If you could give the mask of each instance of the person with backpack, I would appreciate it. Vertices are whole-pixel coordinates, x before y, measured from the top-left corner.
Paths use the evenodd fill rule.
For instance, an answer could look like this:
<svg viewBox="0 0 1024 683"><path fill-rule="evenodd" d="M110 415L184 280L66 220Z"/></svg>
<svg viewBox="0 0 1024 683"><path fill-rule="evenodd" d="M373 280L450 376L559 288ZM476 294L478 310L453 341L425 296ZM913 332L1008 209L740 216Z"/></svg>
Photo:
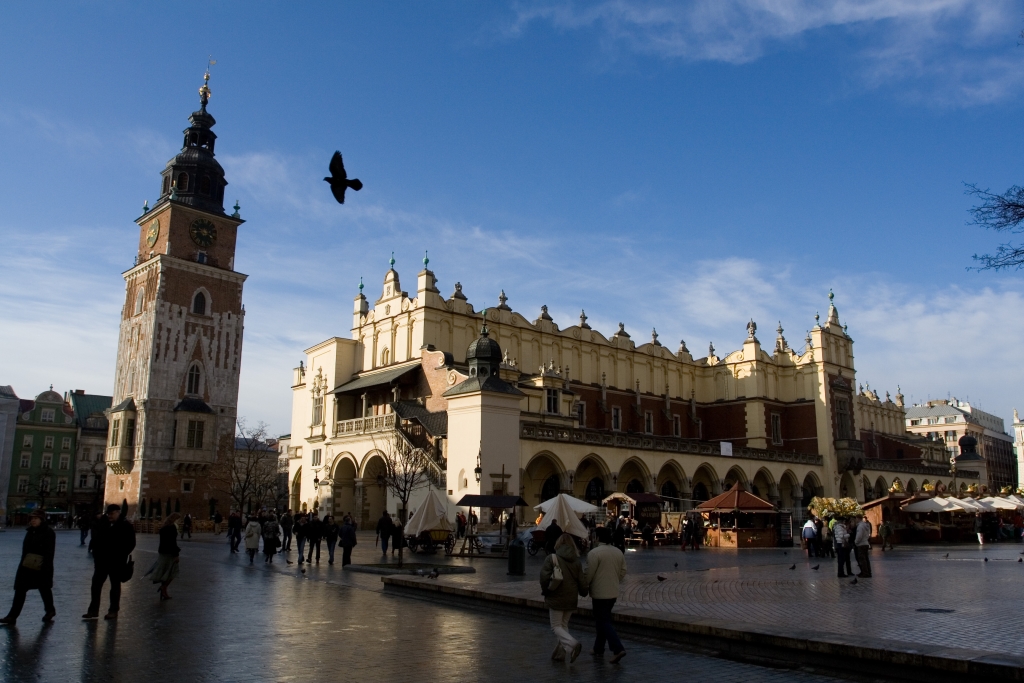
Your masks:
<svg viewBox="0 0 1024 683"><path fill-rule="evenodd" d="M9 613L0 620L0 624L14 626L23 608L29 590L38 590L42 599L45 611L42 621L49 625L56 615L52 592L56 534L47 524L45 513L37 510L31 517L22 546L22 551L14 582L15 596Z"/></svg>
<svg viewBox="0 0 1024 683"><path fill-rule="evenodd" d="M568 628L570 619L578 605L578 597L588 595L589 584L581 565L575 542L570 534L563 533L555 543L551 554L546 557L540 572L540 582L546 605L549 610L550 627L558 640L550 658L555 661L563 661L568 654L570 663L577 659L582 649L582 644L569 633Z"/></svg>

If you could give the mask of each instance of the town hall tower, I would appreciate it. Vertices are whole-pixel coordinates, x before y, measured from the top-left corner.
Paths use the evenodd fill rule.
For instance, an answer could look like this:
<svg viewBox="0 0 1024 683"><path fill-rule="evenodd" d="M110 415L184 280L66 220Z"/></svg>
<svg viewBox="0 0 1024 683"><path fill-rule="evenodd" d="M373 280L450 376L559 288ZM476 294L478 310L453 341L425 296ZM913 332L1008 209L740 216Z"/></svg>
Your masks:
<svg viewBox="0 0 1024 683"><path fill-rule="evenodd" d="M208 72L200 92L201 108L190 115L181 150L163 169L159 201L135 220L140 229L136 264L124 273L126 291L121 320L106 459L106 503L128 503L128 517L134 519L158 518L176 510L207 518L217 506L226 513L229 502L219 467L233 446L244 321L243 284L247 276L234 270L237 229L242 223L236 202L232 215L224 212L225 173L215 158L215 119L206 111L210 95Z"/></svg>

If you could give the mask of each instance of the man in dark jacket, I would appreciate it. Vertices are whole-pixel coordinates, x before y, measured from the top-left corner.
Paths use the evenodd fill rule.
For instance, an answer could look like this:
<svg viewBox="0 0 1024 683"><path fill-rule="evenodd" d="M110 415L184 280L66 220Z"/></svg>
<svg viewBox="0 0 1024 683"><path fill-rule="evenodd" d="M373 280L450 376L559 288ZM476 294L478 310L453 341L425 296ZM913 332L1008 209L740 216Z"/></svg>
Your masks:
<svg viewBox="0 0 1024 683"><path fill-rule="evenodd" d="M242 527L242 519L240 514L236 511L229 512L227 527L231 552L235 553L239 552L239 546L241 541Z"/></svg>
<svg viewBox="0 0 1024 683"><path fill-rule="evenodd" d="M103 586L106 581L110 579L110 607L104 619L117 619L121 590L121 584L128 558L136 543L134 528L122 518L121 507L115 503L107 506L105 515L97 521L92 530L92 542L94 565L94 571L91 588L91 601L87 611L82 618L88 620L98 619Z"/></svg>
<svg viewBox="0 0 1024 683"><path fill-rule="evenodd" d="M306 538L309 545L309 551L307 559L307 563L312 563L315 549L316 561L318 565L320 557L321 541L323 534L323 524L315 511L306 527Z"/></svg>
<svg viewBox="0 0 1024 683"><path fill-rule="evenodd" d="M298 556L298 562L301 566L304 562L304 557L306 538L306 534L309 520L306 513L297 513L294 523L293 531L297 546Z"/></svg>
<svg viewBox="0 0 1024 683"><path fill-rule="evenodd" d="M553 519L545 531L545 551L549 554L554 553L554 545L564 532L557 523L557 519Z"/></svg>
<svg viewBox="0 0 1024 683"><path fill-rule="evenodd" d="M290 551L292 536L292 532L294 521L290 508L281 517L280 524L283 534L283 539L281 551L286 552Z"/></svg>
<svg viewBox="0 0 1024 683"><path fill-rule="evenodd" d="M45 524L45 513L37 512L31 517L24 541L21 557L15 579L15 595L9 614L0 620L0 624L14 625L23 608L28 590L38 589L43 602L45 611L42 622L50 624L56 614L54 607L52 591L56 533Z"/></svg>
<svg viewBox="0 0 1024 683"><path fill-rule="evenodd" d="M356 529L352 519L346 516L345 521L340 530L340 544L343 548L342 567L351 564L351 556L352 548L357 544L356 533Z"/></svg>
<svg viewBox="0 0 1024 683"><path fill-rule="evenodd" d="M376 527L377 537L380 542L382 550L382 556L386 556L389 542L392 535L394 524L389 513L385 510L378 522Z"/></svg>

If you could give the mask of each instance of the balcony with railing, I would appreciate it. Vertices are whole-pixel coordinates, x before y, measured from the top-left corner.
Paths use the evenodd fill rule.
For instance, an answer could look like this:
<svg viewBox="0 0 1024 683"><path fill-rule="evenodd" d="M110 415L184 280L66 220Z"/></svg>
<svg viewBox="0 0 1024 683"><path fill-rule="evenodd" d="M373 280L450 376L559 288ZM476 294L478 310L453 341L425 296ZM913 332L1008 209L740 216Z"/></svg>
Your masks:
<svg viewBox="0 0 1024 683"><path fill-rule="evenodd" d="M395 428L395 414L391 413L385 415L373 416L340 421L335 424L333 436L337 438L351 436L357 436L388 431Z"/></svg>

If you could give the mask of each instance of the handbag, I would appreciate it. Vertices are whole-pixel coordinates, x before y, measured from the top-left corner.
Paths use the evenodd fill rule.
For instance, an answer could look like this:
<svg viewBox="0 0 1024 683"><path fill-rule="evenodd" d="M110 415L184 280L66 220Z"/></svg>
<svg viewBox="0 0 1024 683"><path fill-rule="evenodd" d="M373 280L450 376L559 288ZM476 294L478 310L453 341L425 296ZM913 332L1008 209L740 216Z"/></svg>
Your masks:
<svg viewBox="0 0 1024 683"><path fill-rule="evenodd" d="M131 554L123 568L120 579L121 583L125 583L131 580L133 576L135 564Z"/></svg>
<svg viewBox="0 0 1024 683"><path fill-rule="evenodd" d="M564 576L557 557L558 556L552 555L553 561L552 575L548 585L548 591L553 591L558 589L564 579Z"/></svg>
<svg viewBox="0 0 1024 683"><path fill-rule="evenodd" d="M21 566L26 569L34 571L38 571L42 570L44 559L42 555L34 553L26 553L21 563Z"/></svg>

